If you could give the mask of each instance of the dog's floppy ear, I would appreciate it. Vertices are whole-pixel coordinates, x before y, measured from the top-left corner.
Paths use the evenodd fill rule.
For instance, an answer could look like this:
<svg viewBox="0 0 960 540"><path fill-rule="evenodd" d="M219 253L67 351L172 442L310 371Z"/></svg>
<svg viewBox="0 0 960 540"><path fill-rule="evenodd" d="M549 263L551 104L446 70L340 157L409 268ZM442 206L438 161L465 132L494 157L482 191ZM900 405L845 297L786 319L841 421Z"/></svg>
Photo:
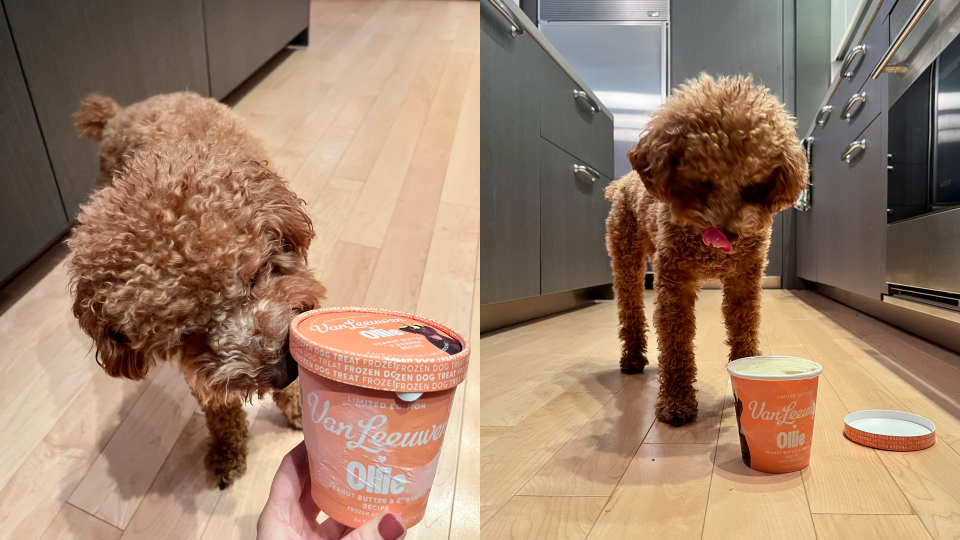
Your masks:
<svg viewBox="0 0 960 540"><path fill-rule="evenodd" d="M677 165L677 154L674 150L675 146L672 136L660 129L654 129L644 133L635 147L628 152L628 158L633 168L638 174L646 189L657 199L663 202L668 202L668 195L670 183Z"/></svg>
<svg viewBox="0 0 960 540"><path fill-rule="evenodd" d="M140 380L146 376L153 362L141 351L134 349L128 338L122 331L115 328L110 319L102 313L102 304L95 299L96 293L80 280L77 285L73 310L82 330L94 340L96 361L109 376Z"/></svg>
<svg viewBox="0 0 960 540"><path fill-rule="evenodd" d="M258 196L259 200L270 200L274 202L256 217L261 221L261 226L280 236L285 252L292 252L305 259L312 240L315 236L312 221L305 209L307 203L290 190L287 184L279 175L268 168L266 162L251 162L252 170L248 169L246 174L255 179L255 185L264 191Z"/></svg>
<svg viewBox="0 0 960 540"><path fill-rule="evenodd" d="M807 181L806 158L800 146L796 144L788 147L784 152L779 163L770 174L770 181L773 186L765 200L765 206L775 213L790 207L797 200Z"/></svg>

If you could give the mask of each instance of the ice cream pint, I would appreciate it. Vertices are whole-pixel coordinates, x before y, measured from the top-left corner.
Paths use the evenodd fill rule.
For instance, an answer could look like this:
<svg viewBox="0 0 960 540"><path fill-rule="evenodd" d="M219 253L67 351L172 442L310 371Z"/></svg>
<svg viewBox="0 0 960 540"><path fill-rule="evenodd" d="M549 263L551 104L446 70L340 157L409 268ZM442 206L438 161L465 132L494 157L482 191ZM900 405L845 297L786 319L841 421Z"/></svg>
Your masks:
<svg viewBox="0 0 960 540"><path fill-rule="evenodd" d="M745 464L754 470L771 473L784 473L803 469L809 464L812 444L818 380L822 367L815 362L800 358L780 356L746 357L729 363L727 367L732 383L742 457Z"/></svg>
<svg viewBox="0 0 960 540"><path fill-rule="evenodd" d="M461 335L439 323L415 315L370 308L331 308L311 311L298 316L291 322L290 353L299 363L304 435L311 477L311 493L319 508L336 521L355 528L385 510L401 516L408 528L422 520L437 467L456 386L465 379L470 353L469 345Z"/></svg>

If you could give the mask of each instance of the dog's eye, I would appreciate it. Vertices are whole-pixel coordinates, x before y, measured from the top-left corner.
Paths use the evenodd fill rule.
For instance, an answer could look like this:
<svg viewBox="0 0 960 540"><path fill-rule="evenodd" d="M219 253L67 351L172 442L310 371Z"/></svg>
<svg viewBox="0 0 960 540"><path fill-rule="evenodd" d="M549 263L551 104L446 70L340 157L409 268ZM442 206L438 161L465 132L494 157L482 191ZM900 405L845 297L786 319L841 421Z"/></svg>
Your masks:
<svg viewBox="0 0 960 540"><path fill-rule="evenodd" d="M741 196L744 202L751 204L760 204L767 200L768 197L775 187L776 180L771 178L762 182L751 184L741 190Z"/></svg>
<svg viewBox="0 0 960 540"><path fill-rule="evenodd" d="M712 190L713 186L711 181L707 179L701 179L700 181L700 185L706 189L708 190Z"/></svg>
<svg viewBox="0 0 960 540"><path fill-rule="evenodd" d="M257 270L254 274L250 279L249 283L249 287L252 288L255 286L259 279L260 274L260 270Z"/></svg>

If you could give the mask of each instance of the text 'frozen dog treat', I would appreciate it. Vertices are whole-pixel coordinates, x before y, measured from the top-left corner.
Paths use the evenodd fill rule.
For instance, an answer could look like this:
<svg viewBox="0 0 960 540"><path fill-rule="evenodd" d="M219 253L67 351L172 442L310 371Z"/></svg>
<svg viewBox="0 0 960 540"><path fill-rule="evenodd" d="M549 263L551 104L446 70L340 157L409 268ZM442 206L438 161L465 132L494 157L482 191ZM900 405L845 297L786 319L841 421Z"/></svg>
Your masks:
<svg viewBox="0 0 960 540"><path fill-rule="evenodd" d="M457 385L465 379L471 349L463 337L443 325L418 316L398 312L365 308L330 308L303 313L291 322L290 351L299 364L304 417L304 435L309 457L312 496L321 510L342 524L356 528L382 511L398 514L409 528L423 519Z"/></svg>

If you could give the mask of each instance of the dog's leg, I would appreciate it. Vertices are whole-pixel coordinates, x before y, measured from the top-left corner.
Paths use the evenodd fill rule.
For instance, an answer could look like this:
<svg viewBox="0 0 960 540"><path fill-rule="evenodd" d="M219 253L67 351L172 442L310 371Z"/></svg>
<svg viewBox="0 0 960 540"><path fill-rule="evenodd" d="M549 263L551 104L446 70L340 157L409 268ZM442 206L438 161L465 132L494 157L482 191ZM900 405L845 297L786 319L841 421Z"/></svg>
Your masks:
<svg viewBox="0 0 960 540"><path fill-rule="evenodd" d="M694 353L695 321L695 304L699 287L693 276L669 265L659 264L655 273L655 283L656 295L654 321L659 341L659 374L660 388L656 409L657 418L666 423L679 426L696 418L698 406L695 385L697 370Z"/></svg>
<svg viewBox="0 0 960 540"><path fill-rule="evenodd" d="M231 399L225 404L210 404L203 407L205 413L207 425L212 438L206 458L207 465L220 489L224 489L245 473L248 442L249 435L245 412L239 399Z"/></svg>
<svg viewBox="0 0 960 540"><path fill-rule="evenodd" d="M727 333L727 343L730 348L729 361L741 358L759 355L760 309L762 294L761 280L763 268L762 264L737 266L726 273L722 279L723 289L722 309Z"/></svg>
<svg viewBox="0 0 960 540"><path fill-rule="evenodd" d="M636 215L620 201L616 201L607 220L607 246L613 271L613 285L616 295L620 328L621 351L620 368L623 373L632 374L641 372L648 363L646 356L646 325L643 300L646 268L644 247Z"/></svg>
<svg viewBox="0 0 960 540"><path fill-rule="evenodd" d="M290 426L296 429L303 429L300 388L299 381L295 381L282 390L273 392L273 399L276 404L282 413L287 419Z"/></svg>

